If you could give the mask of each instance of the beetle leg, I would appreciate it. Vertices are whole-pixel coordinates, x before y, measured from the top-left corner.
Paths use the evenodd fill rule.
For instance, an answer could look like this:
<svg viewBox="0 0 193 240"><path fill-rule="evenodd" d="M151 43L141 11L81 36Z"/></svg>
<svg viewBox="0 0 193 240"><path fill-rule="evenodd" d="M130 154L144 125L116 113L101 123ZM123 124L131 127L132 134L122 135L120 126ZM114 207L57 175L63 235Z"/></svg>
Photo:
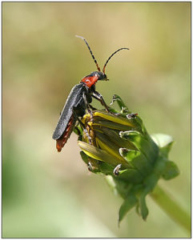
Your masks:
<svg viewBox="0 0 193 240"><path fill-rule="evenodd" d="M103 106L104 106L108 113L109 111L110 113L109 108L105 102L102 96L99 92L95 91L93 91L92 96L96 99L100 101Z"/></svg>
<svg viewBox="0 0 193 240"><path fill-rule="evenodd" d="M91 109L93 109L93 107L88 103L85 93L83 93L83 99L87 108L88 111L91 116L91 120L93 123L93 113Z"/></svg>
<svg viewBox="0 0 193 240"><path fill-rule="evenodd" d="M89 109L89 105L87 99L85 92L83 92L83 99L85 104L87 108L88 109Z"/></svg>
<svg viewBox="0 0 193 240"><path fill-rule="evenodd" d="M79 118L76 112L76 108L74 108L73 115L74 113L75 117L79 123L82 127L89 141L89 144L92 144L92 139L89 134L83 123Z"/></svg>
<svg viewBox="0 0 193 240"><path fill-rule="evenodd" d="M98 110L90 104L89 103L89 107L93 110Z"/></svg>
<svg viewBox="0 0 193 240"><path fill-rule="evenodd" d="M89 134L87 130L82 122L78 117L77 119L78 121L81 126L82 126L85 133L89 141L89 144L92 144L92 139Z"/></svg>

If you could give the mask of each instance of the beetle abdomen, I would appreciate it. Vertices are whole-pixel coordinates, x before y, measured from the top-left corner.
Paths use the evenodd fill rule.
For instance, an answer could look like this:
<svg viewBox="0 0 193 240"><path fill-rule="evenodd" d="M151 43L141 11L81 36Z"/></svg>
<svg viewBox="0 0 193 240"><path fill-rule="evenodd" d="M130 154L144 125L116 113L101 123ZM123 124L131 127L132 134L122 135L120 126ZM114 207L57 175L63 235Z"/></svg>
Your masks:
<svg viewBox="0 0 193 240"><path fill-rule="evenodd" d="M75 119L73 115L72 116L69 121L65 131L60 138L56 140L56 147L58 151L59 152L60 152L66 143L71 134L76 120Z"/></svg>

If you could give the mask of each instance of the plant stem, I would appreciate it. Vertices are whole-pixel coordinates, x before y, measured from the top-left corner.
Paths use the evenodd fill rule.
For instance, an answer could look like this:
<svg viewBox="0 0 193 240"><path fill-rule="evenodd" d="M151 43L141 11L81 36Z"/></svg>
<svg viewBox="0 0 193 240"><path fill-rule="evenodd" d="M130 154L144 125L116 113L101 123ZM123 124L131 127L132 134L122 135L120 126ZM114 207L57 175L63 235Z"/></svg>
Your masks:
<svg viewBox="0 0 193 240"><path fill-rule="evenodd" d="M187 230L190 232L191 230L191 222L190 215L186 212L164 191L158 186L156 186L152 193L150 195L157 203L172 219L177 222Z"/></svg>

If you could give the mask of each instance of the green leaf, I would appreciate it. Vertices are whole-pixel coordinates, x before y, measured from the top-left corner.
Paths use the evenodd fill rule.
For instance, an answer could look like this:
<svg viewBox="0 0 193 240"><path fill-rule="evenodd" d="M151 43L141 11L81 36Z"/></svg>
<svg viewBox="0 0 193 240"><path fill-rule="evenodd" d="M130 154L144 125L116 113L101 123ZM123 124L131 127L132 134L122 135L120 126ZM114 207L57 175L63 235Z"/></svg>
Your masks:
<svg viewBox="0 0 193 240"><path fill-rule="evenodd" d="M136 150L138 149L128 140L120 137L119 132L114 130L109 131L109 128L107 128L101 127L102 130L104 134L108 137L109 141L111 141L116 144L119 148L126 148Z"/></svg>
<svg viewBox="0 0 193 240"><path fill-rule="evenodd" d="M137 131L133 130L129 131L120 132L120 137L125 138L123 139L127 139L140 151L144 154L147 160L150 164L154 164L155 161L158 155L158 147L155 143L149 136L150 135L145 134L145 136Z"/></svg>
<svg viewBox="0 0 193 240"><path fill-rule="evenodd" d="M121 112L127 112L128 114L129 110L126 105L125 105L123 101L118 95L114 94L113 97L112 102L109 104L111 105L116 101L118 105L121 110Z"/></svg>
<svg viewBox="0 0 193 240"><path fill-rule="evenodd" d="M169 144L161 148L160 149L161 154L165 157L168 158L168 155L170 151L173 144L173 142L169 143L167 143Z"/></svg>
<svg viewBox="0 0 193 240"><path fill-rule="evenodd" d="M120 169L119 174L118 176L114 176L114 178L121 180L128 181L126 182L133 183L140 183L143 179L144 178L142 174L136 169L124 169L126 170L121 170Z"/></svg>
<svg viewBox="0 0 193 240"><path fill-rule="evenodd" d="M169 180L179 175L179 170L177 166L174 162L170 161L166 161L165 166L165 168L162 174L162 176L165 180Z"/></svg>
<svg viewBox="0 0 193 240"><path fill-rule="evenodd" d="M145 195L141 195L143 196L140 196L139 200L139 204L141 212L141 217L142 215L143 220L146 220L147 217L149 212L147 206L146 207Z"/></svg>
<svg viewBox="0 0 193 240"><path fill-rule="evenodd" d="M78 144L79 146L86 155L90 157L100 161L104 161L113 165L116 166L119 162L114 158L107 152L89 144L81 141L78 141Z"/></svg>
<svg viewBox="0 0 193 240"><path fill-rule="evenodd" d="M130 194L125 200L121 206L119 210L119 222L122 221L125 216L132 207L134 207L137 202L137 198L132 194Z"/></svg>
<svg viewBox="0 0 193 240"><path fill-rule="evenodd" d="M138 170L141 174L143 176L145 176L151 172L153 166L151 165L150 164L144 154L143 155L140 151L132 150L124 148L120 148L119 151L122 157L129 163L130 163L133 168Z"/></svg>
<svg viewBox="0 0 193 240"><path fill-rule="evenodd" d="M162 134L158 133L160 134L152 134L151 136L152 138L156 143L159 147L160 149L161 154L165 157L168 158L168 155L170 151L173 144L173 139L170 135Z"/></svg>

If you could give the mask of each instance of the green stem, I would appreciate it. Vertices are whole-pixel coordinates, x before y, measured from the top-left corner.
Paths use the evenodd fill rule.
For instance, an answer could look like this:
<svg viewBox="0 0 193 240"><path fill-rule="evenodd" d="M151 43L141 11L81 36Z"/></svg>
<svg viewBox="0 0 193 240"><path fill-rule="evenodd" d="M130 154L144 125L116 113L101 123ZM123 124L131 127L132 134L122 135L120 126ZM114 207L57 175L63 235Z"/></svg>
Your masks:
<svg viewBox="0 0 193 240"><path fill-rule="evenodd" d="M158 186L156 186L152 193L150 195L159 205L171 218L177 222L187 230L190 232L191 230L191 222L189 214L182 209L169 195Z"/></svg>

